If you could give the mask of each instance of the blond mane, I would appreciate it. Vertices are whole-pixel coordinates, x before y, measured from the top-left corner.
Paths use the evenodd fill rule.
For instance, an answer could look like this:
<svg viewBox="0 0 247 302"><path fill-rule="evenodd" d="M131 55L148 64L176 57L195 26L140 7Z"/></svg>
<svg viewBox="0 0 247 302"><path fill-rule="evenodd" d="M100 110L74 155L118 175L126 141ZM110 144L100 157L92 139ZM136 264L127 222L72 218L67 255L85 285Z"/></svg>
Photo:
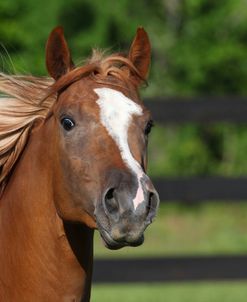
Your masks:
<svg viewBox="0 0 247 302"><path fill-rule="evenodd" d="M40 119L45 119L57 98L57 93L67 87L72 83L84 77L89 76L93 78L96 82L103 83L110 77L121 79L125 82L130 82L133 84L138 81L143 80L138 71L129 59L121 55L117 54L103 58L102 53L97 52L93 52L93 56L88 61L88 63L83 66L75 68L55 82L52 78L28 76L8 75L0 73L0 192L2 193L5 187L9 175L14 165L18 159L26 144L31 129L35 120Z"/></svg>

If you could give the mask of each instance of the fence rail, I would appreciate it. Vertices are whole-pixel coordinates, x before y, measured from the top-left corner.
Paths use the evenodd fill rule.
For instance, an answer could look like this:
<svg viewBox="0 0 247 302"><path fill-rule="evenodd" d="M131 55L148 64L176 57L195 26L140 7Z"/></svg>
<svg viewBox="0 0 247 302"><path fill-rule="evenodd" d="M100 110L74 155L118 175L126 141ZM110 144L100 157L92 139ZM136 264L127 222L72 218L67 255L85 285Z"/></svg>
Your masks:
<svg viewBox="0 0 247 302"><path fill-rule="evenodd" d="M165 124L177 124L189 122L204 123L216 123L220 122L243 123L247 123L247 98L241 97L198 97L194 98L150 98L145 100L145 103L152 113L155 121Z"/></svg>
<svg viewBox="0 0 247 302"><path fill-rule="evenodd" d="M96 259L94 265L94 270L93 279L95 283L104 283L153 282L183 281L216 280L240 280L247 279L247 256L215 256L179 257L154 258L144 259L112 259L110 260Z"/></svg>
<svg viewBox="0 0 247 302"><path fill-rule="evenodd" d="M169 201L201 202L213 200L213 201L220 202L247 201L247 177L235 178L227 177L229 178L221 177L196 177L184 178L178 177L180 178L170 178L154 179L154 183L157 190L159 192L160 198L162 202Z"/></svg>

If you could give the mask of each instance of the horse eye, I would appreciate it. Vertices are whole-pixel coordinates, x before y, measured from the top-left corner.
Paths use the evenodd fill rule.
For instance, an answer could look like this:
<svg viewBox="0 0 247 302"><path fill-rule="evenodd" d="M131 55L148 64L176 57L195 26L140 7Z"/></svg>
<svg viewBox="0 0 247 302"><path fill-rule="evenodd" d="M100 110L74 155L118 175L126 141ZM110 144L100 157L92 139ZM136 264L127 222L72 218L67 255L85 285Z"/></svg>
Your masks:
<svg viewBox="0 0 247 302"><path fill-rule="evenodd" d="M151 130L154 125L154 124L153 120L149 120L147 124L146 125L145 132L144 130L146 136L147 135L151 132Z"/></svg>
<svg viewBox="0 0 247 302"><path fill-rule="evenodd" d="M66 117L61 119L61 124L66 131L68 131L73 130L71 129L75 126L75 122L70 118Z"/></svg>

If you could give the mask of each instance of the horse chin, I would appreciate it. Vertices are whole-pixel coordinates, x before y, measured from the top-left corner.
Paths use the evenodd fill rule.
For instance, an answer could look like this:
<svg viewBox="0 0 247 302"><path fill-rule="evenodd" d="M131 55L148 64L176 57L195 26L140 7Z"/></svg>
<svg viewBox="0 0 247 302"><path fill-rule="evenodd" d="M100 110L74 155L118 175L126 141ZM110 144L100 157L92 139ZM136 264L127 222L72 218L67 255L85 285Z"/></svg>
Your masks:
<svg viewBox="0 0 247 302"><path fill-rule="evenodd" d="M103 236L101 233L101 237L106 248L110 249L111 250L117 250L123 248L123 247L127 245L126 244L122 242L118 242L114 240L109 236Z"/></svg>
<svg viewBox="0 0 247 302"><path fill-rule="evenodd" d="M144 235L143 235L137 240L133 242L121 241L117 241L113 239L109 233L105 230L99 229L100 234L104 244L106 248L110 249L111 250L117 250L122 248L126 246L129 246L136 247L140 245L144 242Z"/></svg>

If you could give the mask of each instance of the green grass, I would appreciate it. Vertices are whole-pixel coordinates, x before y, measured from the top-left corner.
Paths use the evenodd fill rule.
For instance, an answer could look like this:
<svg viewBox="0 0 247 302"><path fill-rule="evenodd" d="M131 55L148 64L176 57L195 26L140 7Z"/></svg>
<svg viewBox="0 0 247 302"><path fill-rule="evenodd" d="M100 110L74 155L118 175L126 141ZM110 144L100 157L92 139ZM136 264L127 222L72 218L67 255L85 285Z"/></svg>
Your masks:
<svg viewBox="0 0 247 302"><path fill-rule="evenodd" d="M216 283L204 282L200 283L187 283L157 284L136 284L114 285L94 285L92 291L92 297L91 302L138 302L211 302L247 302L247 282L228 282Z"/></svg>
<svg viewBox="0 0 247 302"><path fill-rule="evenodd" d="M176 255L231 254L242 254L247 253L247 203L206 203L190 207L179 204L162 204L159 211L156 221L146 230L145 242L142 246L135 248L126 248L116 251L107 250L103 245L96 231L95 246L95 256L99 258L128 257L162 256L167 255Z"/></svg>

